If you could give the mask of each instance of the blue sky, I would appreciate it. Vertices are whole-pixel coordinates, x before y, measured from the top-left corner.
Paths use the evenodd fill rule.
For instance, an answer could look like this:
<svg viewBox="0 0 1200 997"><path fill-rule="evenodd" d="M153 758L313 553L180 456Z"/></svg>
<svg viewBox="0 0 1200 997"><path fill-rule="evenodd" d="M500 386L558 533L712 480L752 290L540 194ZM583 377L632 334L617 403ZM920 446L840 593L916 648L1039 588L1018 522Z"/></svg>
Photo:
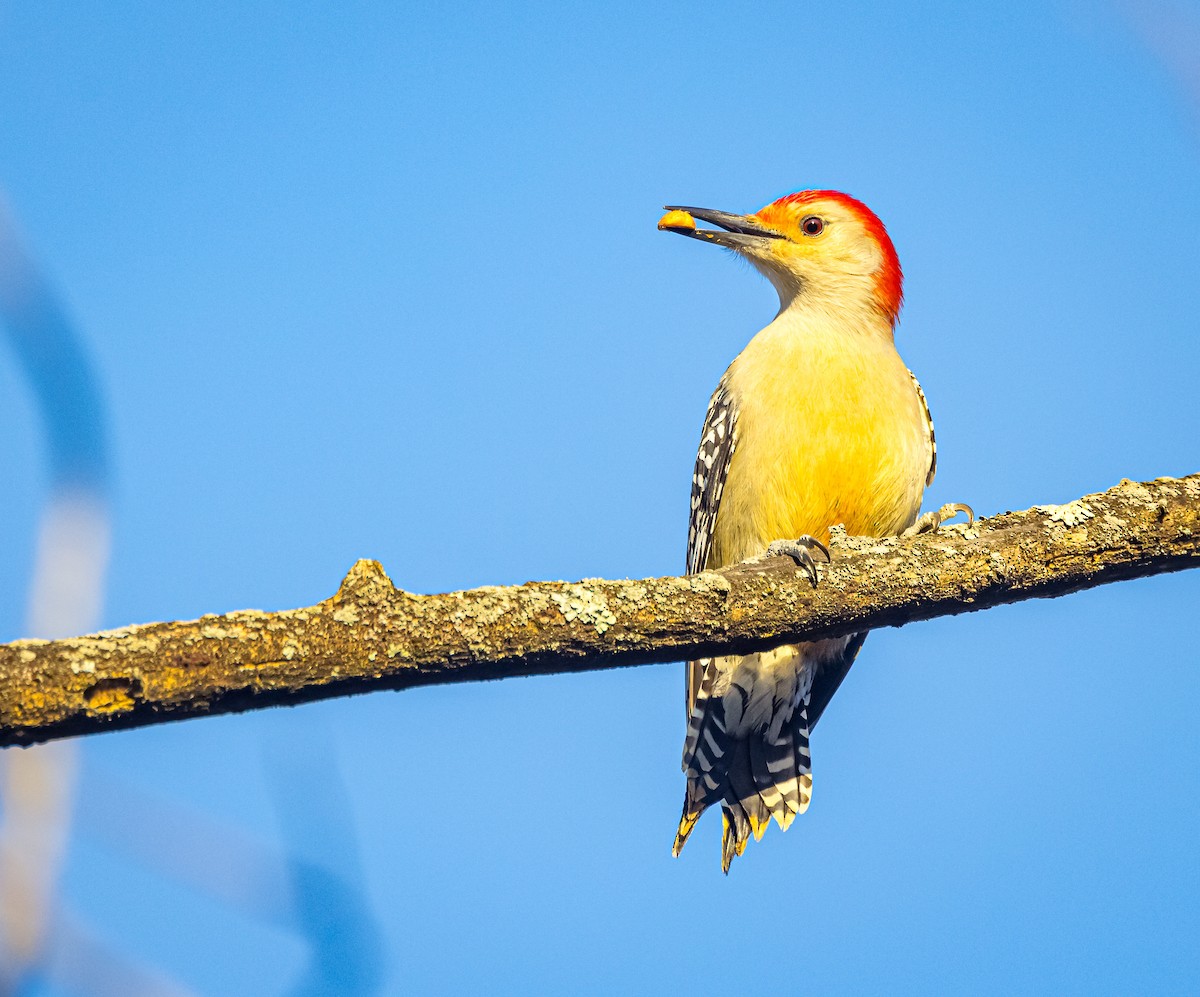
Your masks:
<svg viewBox="0 0 1200 997"><path fill-rule="evenodd" d="M888 224L908 277L898 347L925 387L938 428L940 470L926 505L966 500L984 514L1076 497L1120 480L1197 472L1200 107L1144 38L1158 11L1200 19L1196 6L1090 4L757 4L735 11L684 4L471 4L428 11L381 3L39 4L0 1L0 188L87 342L110 406L115 523L105 625L309 604L329 595L356 557L377 557L400 587L424 592L541 578L667 575L682 569L689 478L704 405L724 366L775 311L770 285L725 254L654 230L664 202L749 211L792 189L834 186L867 201ZM785 837L772 830L725 879L718 870L719 819L705 819L680 861L668 855L680 802L681 666L420 690L95 737L88 742L63 899L108 945L204 994L289 994L304 970L297 932L212 898L160 869L112 823L126 798L331 867L363 887L382 939L384 992L727 992L732 988L877 992L1186 992L1200 976L1200 780L1195 572L874 634L814 738L814 804ZM0 352L1 638L19 637L47 466L33 400L10 355ZM280 753L311 762L279 770Z"/></svg>

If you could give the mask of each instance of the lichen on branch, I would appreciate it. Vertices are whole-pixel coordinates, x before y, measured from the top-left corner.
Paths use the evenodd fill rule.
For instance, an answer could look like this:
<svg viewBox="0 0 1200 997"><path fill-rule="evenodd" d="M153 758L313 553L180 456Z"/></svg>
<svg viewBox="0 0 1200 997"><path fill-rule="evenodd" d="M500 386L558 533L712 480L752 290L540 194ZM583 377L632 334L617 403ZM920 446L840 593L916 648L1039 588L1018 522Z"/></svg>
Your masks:
<svg viewBox="0 0 1200 997"><path fill-rule="evenodd" d="M423 684L599 669L753 650L799 639L816 639L980 609L1030 598L1048 597L1123 579L1200 566L1200 475L1120 485L1060 506L1041 505L912 538L859 538L833 530L831 564L822 566L821 583L815 589L788 558L773 558L691 576L617 581L541 582L422 596L396 588L376 561L358 561L333 597L307 608L271 613L248 610L183 622L152 623L63 641L24 640L0 646L0 746L180 719Z"/></svg>

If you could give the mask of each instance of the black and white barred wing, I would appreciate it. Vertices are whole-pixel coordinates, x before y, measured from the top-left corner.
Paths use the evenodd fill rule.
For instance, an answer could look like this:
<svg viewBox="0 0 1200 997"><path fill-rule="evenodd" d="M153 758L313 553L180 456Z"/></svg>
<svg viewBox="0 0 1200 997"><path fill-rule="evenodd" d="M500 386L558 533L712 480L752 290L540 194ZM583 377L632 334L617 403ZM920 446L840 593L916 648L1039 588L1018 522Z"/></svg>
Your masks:
<svg viewBox="0 0 1200 997"><path fill-rule="evenodd" d="M925 483L927 487L933 483L936 474L937 464L937 451L935 430L930 410L926 396L916 376L910 370L909 372L924 414L929 435L930 455L930 466L928 470Z"/></svg>
<svg viewBox="0 0 1200 997"><path fill-rule="evenodd" d="M737 440L736 407L728 389L728 373L722 378L710 400L706 415L692 480L686 566L687 574L693 574L707 569L718 510ZM708 658L689 662L686 704L687 714L690 718Z"/></svg>

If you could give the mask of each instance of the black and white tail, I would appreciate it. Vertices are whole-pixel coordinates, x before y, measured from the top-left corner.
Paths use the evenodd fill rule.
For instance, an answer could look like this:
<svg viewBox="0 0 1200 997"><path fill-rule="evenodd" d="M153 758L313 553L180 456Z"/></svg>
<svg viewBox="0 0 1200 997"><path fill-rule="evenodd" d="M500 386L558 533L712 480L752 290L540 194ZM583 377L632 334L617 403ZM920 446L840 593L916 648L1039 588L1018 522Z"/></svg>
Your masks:
<svg viewBox="0 0 1200 997"><path fill-rule="evenodd" d="M806 810L812 797L811 762L809 743L809 697L812 673L803 650L795 646L740 658L717 658L693 663L703 670L689 717L682 764L687 780L683 811L672 853L678 855L703 811L720 800L724 818L722 868L727 873L734 857L743 853L750 836L760 839L772 818L786 831L795 817Z"/></svg>

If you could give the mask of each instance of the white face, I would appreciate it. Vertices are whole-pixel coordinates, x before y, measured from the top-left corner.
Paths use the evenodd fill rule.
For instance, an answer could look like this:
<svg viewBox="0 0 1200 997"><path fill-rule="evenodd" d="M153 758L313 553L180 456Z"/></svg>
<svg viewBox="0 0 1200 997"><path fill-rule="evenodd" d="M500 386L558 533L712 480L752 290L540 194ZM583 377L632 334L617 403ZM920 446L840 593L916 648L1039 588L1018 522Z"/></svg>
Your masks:
<svg viewBox="0 0 1200 997"><path fill-rule="evenodd" d="M778 288L782 309L816 309L835 319L838 315L875 324L893 325L900 307L902 277L898 260L882 223L864 204L836 191L805 191L778 199L752 215L738 215L711 209L671 207L659 227L730 249L752 262ZM717 224L721 230L696 228L696 220Z"/></svg>
<svg viewBox="0 0 1200 997"><path fill-rule="evenodd" d="M809 203L785 204L776 201L751 217L784 237L756 242L740 251L778 288L783 306L808 298L840 300L848 306L857 300L874 301L876 294L876 280L884 263L884 253L878 241L853 211L833 200L817 200Z"/></svg>

